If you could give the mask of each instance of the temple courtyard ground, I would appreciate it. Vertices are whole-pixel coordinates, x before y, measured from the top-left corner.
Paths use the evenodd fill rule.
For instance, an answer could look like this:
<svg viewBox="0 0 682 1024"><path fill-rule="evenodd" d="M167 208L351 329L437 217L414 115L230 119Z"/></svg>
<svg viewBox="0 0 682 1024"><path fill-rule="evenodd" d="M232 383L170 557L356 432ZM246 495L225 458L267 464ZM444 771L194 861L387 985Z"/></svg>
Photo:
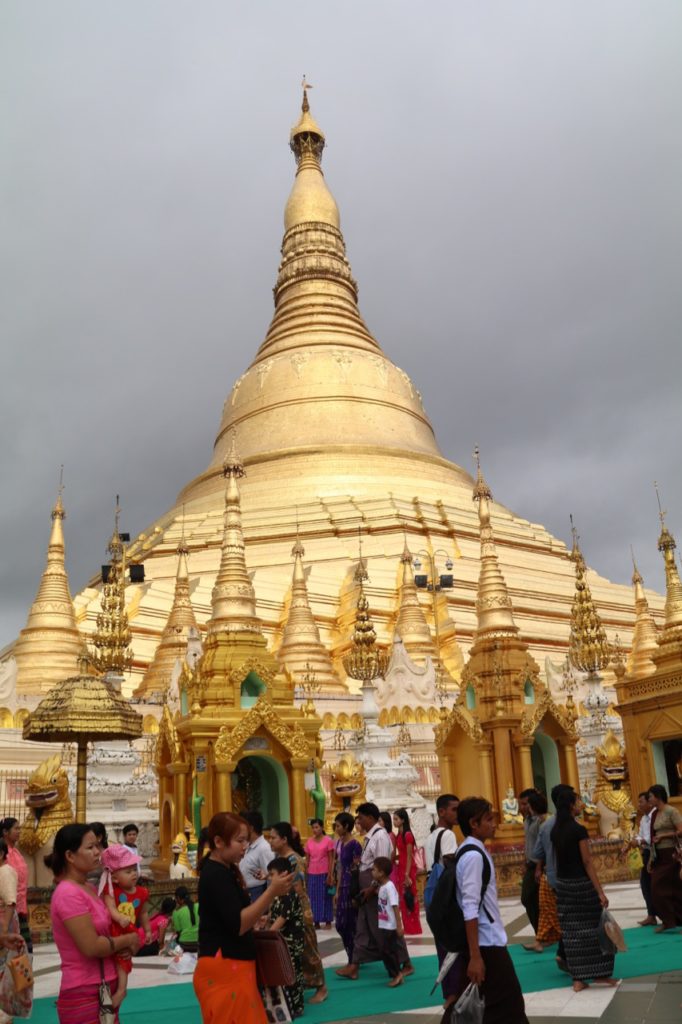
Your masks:
<svg viewBox="0 0 682 1024"><path fill-rule="evenodd" d="M616 975L623 979L617 989L592 986L582 993L573 993L569 977L557 970L551 949L539 954L524 952L522 944L531 940L532 932L518 899L503 899L501 906L513 956L525 996L527 1013L532 1024L548 1024L559 1017L563 1024L665 1024L682 1021L682 930L658 937L651 928L637 928L637 922L643 915L642 902L638 884L624 883L607 887L611 910L626 933L629 951L616 957ZM430 995L437 969L434 944L424 923L425 935L408 941L416 972L396 990L386 989L386 976L381 964L364 966L358 982L343 981L333 971L347 961L337 932L321 930L318 935L330 991L329 999L320 1006L307 1008L302 1020L308 1024L329 1024L338 1020L359 1024L438 1024L442 1012L437 993ZM189 977L169 976L167 958L136 959L121 1024L202 1024ZM37 947L34 963L36 980L33 1024L53 1024L56 1020L54 1001L60 984L59 958L53 945Z"/></svg>

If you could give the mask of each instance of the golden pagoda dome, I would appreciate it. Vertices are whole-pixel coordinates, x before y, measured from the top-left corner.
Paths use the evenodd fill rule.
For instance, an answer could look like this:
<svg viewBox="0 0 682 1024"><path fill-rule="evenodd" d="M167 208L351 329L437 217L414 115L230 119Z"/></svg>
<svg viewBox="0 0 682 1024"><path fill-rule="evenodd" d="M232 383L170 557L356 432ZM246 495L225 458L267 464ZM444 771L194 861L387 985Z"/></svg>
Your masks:
<svg viewBox="0 0 682 1024"><path fill-rule="evenodd" d="M145 566L145 587L129 595L127 605L134 661L125 688L138 686L154 656L173 604L178 544L184 529L192 566L192 608L207 642L239 626L241 636L263 637L272 656L279 648L292 584L291 550L299 533L310 575L306 582L311 628L316 628L342 686L352 694L359 688L343 669L349 635L357 613L357 587L352 576L360 527L372 578L365 591L381 646L392 638L399 602L396 566L405 549L445 550L457 566L453 588L436 595L425 622L410 619L425 655L431 630L434 657L456 678L479 627L481 566L491 634L502 625L509 634L517 630L540 663L547 657L565 659L575 578L563 541L499 504L462 468L442 456L416 383L387 357L362 318L336 205L320 167L325 138L311 113L306 90L301 115L290 136L297 170L287 208L272 320L252 363L236 380L226 398L210 464L183 489L176 502L130 544L126 557ZM607 629L629 642L634 620L630 590L591 573L590 584ZM91 638L100 608L101 580L96 576L74 600L82 631ZM663 601L650 595L651 612L658 614ZM236 432L240 459L230 458ZM319 679L329 671L326 665L314 668ZM463 381L456 386L477 387L479 382Z"/></svg>

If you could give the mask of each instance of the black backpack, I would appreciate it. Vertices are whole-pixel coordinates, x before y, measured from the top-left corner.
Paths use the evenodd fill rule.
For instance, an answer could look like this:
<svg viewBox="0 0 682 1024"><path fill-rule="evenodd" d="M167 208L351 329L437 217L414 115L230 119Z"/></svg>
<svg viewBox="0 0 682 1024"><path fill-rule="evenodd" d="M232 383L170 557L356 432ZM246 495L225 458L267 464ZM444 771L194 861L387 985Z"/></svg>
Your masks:
<svg viewBox="0 0 682 1024"><path fill-rule="evenodd" d="M448 952L464 953L468 951L468 947L464 917L456 896L456 866L461 856L470 851L477 851L483 859L482 885L479 909L482 903L491 878L491 868L487 855L479 846L463 844L453 857L447 858L451 861L440 876L430 904L426 912L427 922L438 945ZM484 908L489 921L493 920L488 910Z"/></svg>

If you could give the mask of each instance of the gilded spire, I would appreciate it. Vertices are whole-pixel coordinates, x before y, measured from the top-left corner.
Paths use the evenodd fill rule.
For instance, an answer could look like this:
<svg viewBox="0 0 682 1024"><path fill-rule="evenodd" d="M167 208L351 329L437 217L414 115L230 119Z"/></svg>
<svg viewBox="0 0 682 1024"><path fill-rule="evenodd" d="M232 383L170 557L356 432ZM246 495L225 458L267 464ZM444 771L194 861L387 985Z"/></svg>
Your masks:
<svg viewBox="0 0 682 1024"><path fill-rule="evenodd" d="M17 690L23 694L44 694L51 686L76 672L78 668L78 661L83 649L83 640L78 630L65 564L65 546L63 528L65 513L62 497L63 485L60 478L59 492L51 514L52 524L45 566L36 596L29 613L26 627L21 631L13 652L17 665Z"/></svg>
<svg viewBox="0 0 682 1024"><path fill-rule="evenodd" d="M666 585L665 620L659 642L661 646L674 639L679 639L678 631L682 626L682 587L675 558L676 541L668 529L665 520L666 512L662 509L657 487L655 484L659 508L659 516L661 524L661 531L658 541L658 548L663 555L665 567Z"/></svg>
<svg viewBox="0 0 682 1024"><path fill-rule="evenodd" d="M319 631L310 606L305 569L303 563L304 549L298 534L291 553L294 560L291 602L278 655L280 662L297 683L307 674L314 672L316 681L326 686L333 684L338 687L339 682L334 673L330 656L326 648L321 641Z"/></svg>
<svg viewBox="0 0 682 1024"><path fill-rule="evenodd" d="M212 615L209 624L209 631L243 632L261 632L261 625L256 613L255 592L247 570L238 480L244 476L244 467L236 447L236 432L233 431L231 447L223 462L223 475L226 481L221 560L215 584L212 593Z"/></svg>
<svg viewBox="0 0 682 1024"><path fill-rule="evenodd" d="M633 552L633 571L632 582L635 594L635 609L636 617L631 651L627 661L627 673L629 678L638 679L649 675L656 669L651 655L658 650L657 629L645 595L642 577L637 567Z"/></svg>
<svg viewBox="0 0 682 1024"><path fill-rule="evenodd" d="M140 685L135 693L136 698L155 693L165 693L178 659L183 660L186 654L189 628L198 629L190 597L188 566L187 562L188 550L183 532L177 551L178 559L173 603L159 643L157 647L152 661Z"/></svg>
<svg viewBox="0 0 682 1024"><path fill-rule="evenodd" d="M389 659L386 653L376 648L376 636L369 608L369 603L364 592L364 583L368 578L364 560L360 557L355 575L355 580L359 587L355 625L352 636L350 653L343 660L345 671L349 677L365 682L369 682L385 674Z"/></svg>
<svg viewBox="0 0 682 1024"><path fill-rule="evenodd" d="M95 632L92 643L96 650L93 660L94 664L100 671L120 675L130 666L132 655L130 647L131 636L125 604L125 589L126 553L119 529L120 510L119 499L117 494L114 529L107 549L110 559L107 578L103 585L101 609L97 616Z"/></svg>
<svg viewBox="0 0 682 1024"><path fill-rule="evenodd" d="M473 492L473 500L477 502L480 528L481 562L476 603L477 617L477 635L488 633L516 635L519 631L514 621L512 605L504 578L499 566L490 514L491 491L481 471L479 450L477 446L474 453L477 465L477 475Z"/></svg>
<svg viewBox="0 0 682 1024"><path fill-rule="evenodd" d="M571 518L573 545L570 557L575 565L576 580L574 601L572 605L569 646L569 659L578 670L591 674L605 668L611 660L611 651L601 619L597 611L588 585L585 578L587 569L579 543L579 536Z"/></svg>
<svg viewBox="0 0 682 1024"><path fill-rule="evenodd" d="M402 640L409 654L425 661L428 656L435 660L437 655L430 629L418 598L413 571L413 557L409 549L406 538L403 553L401 557L402 575L399 593L399 605L395 628L395 632Z"/></svg>

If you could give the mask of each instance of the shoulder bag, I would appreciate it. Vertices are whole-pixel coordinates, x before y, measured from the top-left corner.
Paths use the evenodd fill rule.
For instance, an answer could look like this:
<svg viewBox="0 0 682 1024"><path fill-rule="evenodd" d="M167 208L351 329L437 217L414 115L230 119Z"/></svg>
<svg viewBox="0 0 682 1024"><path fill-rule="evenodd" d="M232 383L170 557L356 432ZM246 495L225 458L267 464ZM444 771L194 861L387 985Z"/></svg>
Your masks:
<svg viewBox="0 0 682 1024"><path fill-rule="evenodd" d="M271 930L254 931L256 950L256 965L258 986L268 988L273 988L290 986L295 983L295 972L287 944L280 932Z"/></svg>

